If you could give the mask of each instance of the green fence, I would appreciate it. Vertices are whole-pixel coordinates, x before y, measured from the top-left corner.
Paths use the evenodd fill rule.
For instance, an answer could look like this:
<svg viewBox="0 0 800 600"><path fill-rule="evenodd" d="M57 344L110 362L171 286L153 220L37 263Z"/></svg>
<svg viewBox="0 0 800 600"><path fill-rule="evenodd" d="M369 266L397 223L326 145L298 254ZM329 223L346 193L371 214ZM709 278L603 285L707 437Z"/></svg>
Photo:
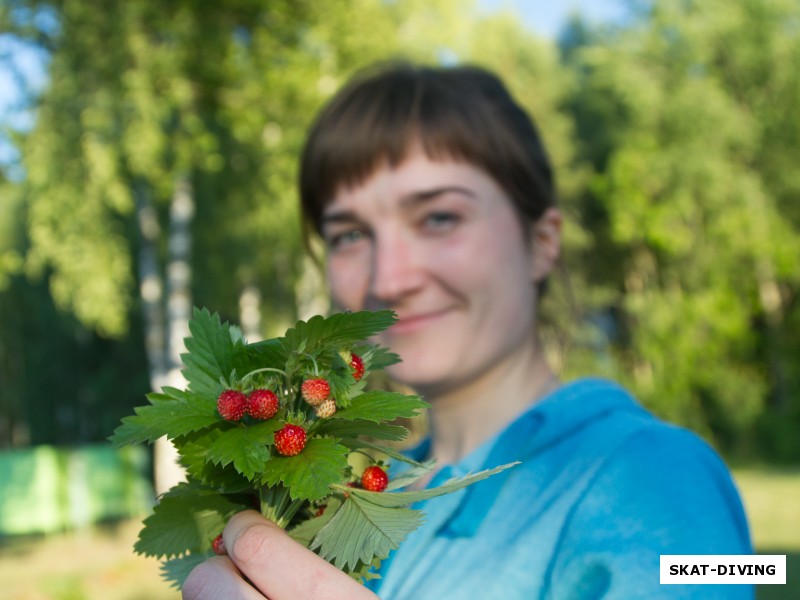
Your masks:
<svg viewBox="0 0 800 600"><path fill-rule="evenodd" d="M84 527L100 521L144 515L153 506L153 490L150 478L150 455L144 447L116 449L100 444L68 449L40 446L28 449L0 452L0 536L53 532Z"/></svg>

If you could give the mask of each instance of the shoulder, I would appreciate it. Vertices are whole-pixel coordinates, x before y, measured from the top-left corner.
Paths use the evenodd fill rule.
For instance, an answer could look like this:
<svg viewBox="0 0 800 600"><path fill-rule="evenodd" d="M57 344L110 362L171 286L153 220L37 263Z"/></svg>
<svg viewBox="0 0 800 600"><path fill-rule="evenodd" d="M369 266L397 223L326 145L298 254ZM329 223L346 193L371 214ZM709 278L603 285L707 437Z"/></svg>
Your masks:
<svg viewBox="0 0 800 600"><path fill-rule="evenodd" d="M548 584L554 591L565 592L585 580L598 581L609 588L608 597L657 597L659 557L665 554L748 554L752 551L745 514L731 474L721 458L708 443L691 431L659 420L645 411L618 411L597 427L591 446L601 457L581 494L572 505L563 525L548 574Z"/></svg>
<svg viewBox="0 0 800 600"><path fill-rule="evenodd" d="M625 538L664 549L673 554L738 553L750 551L749 532L743 507L731 473L718 453L704 440L694 432L658 419L646 411L638 412L616 413L604 427L614 434L598 436L607 440L606 449L597 449L604 457L574 507L568 526L576 531L589 527L588 531L611 532L619 539Z"/></svg>

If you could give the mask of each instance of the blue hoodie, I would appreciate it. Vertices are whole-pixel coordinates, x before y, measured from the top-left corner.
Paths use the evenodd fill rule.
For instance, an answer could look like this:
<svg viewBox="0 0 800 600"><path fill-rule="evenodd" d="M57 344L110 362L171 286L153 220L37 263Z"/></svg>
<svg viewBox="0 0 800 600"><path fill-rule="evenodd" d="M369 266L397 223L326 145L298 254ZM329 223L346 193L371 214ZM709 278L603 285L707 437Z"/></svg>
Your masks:
<svg viewBox="0 0 800 600"><path fill-rule="evenodd" d="M659 585L659 566L661 554L751 554L752 550L744 510L727 468L713 450L695 434L660 421L641 407L625 390L607 380L585 379L566 385L539 401L497 436L456 464L444 467L430 484L431 488L450 478L519 460L522 464L453 494L418 504L426 512L426 521L382 565L380 578L369 585L384 600L536 599L753 598L753 588L748 585ZM421 447L416 457L422 459L429 448Z"/></svg>

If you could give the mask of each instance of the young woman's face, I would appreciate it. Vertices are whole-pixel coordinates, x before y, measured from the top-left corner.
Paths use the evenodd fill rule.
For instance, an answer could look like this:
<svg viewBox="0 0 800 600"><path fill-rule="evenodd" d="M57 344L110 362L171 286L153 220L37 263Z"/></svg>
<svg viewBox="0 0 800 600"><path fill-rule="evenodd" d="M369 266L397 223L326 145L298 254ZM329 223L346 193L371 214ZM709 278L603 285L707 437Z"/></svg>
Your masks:
<svg viewBox="0 0 800 600"><path fill-rule="evenodd" d="M536 305L536 283L547 274L538 272L532 249L510 199L488 174L467 163L449 160L433 161L418 149L396 168L380 167L356 188L341 188L323 213L323 233L328 249L328 276L333 300L340 309L359 310L393 309L400 320L376 340L400 355L403 361L388 370L396 380L429 392L443 392L470 381L532 343Z"/></svg>

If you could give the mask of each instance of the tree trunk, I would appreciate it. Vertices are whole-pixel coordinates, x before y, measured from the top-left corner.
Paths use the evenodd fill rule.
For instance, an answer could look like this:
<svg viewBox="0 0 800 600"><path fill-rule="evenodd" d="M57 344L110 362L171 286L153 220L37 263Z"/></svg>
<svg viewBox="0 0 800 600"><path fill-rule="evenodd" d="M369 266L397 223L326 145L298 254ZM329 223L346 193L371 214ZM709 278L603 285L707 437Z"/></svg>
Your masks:
<svg viewBox="0 0 800 600"><path fill-rule="evenodd" d="M785 412L788 408L790 403L789 393L787 384L788 378L783 362L784 342L782 334L784 309L780 289L775 277L773 268L766 258L758 262L756 271L758 282L759 299L765 316L764 336L766 341L767 365L772 386L770 397L770 405L779 413Z"/></svg>
<svg viewBox="0 0 800 600"><path fill-rule="evenodd" d="M240 318L240 323L244 337L250 343L261 341L262 337L261 310L261 295L260 291L256 286L251 284L246 286L242 291L239 298Z"/></svg>
<svg viewBox="0 0 800 600"><path fill-rule="evenodd" d="M142 303L145 335L145 348L148 360L150 385L152 390L159 390L164 384L167 371L165 345L165 325L163 305L163 282L157 254L157 245L161 232L156 212L152 204L149 191L143 182L139 182L135 185L134 192L140 238L139 257L139 291Z"/></svg>
<svg viewBox="0 0 800 600"><path fill-rule="evenodd" d="M177 178L170 208L167 275L167 305L166 328L168 334L166 348L166 385L178 388L185 387L186 383L181 372L181 353L185 351L184 339L189 336L188 322L191 316L191 225L195 209L192 186L186 174ZM162 494L181 481L185 481L185 471L178 462L178 454L171 442L164 437L156 441L154 454L155 468L155 488L157 494Z"/></svg>
<svg viewBox="0 0 800 600"><path fill-rule="evenodd" d="M330 304L326 285L320 269L316 263L308 256L303 256L301 271L295 287L295 293L298 319L306 320L317 314L327 314L330 308Z"/></svg>

